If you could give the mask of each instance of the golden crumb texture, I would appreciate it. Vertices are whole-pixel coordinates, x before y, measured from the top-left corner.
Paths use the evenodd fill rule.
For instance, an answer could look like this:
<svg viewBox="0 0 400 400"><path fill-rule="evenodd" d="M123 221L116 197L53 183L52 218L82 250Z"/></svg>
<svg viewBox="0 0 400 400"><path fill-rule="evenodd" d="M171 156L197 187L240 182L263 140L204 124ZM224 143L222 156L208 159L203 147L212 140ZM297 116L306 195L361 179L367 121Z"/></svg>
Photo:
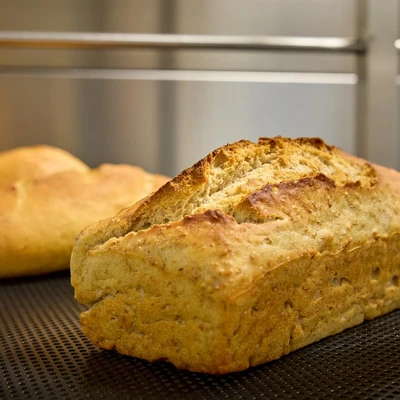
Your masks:
<svg viewBox="0 0 400 400"><path fill-rule="evenodd" d="M168 180L164 177L150 174L135 166L105 164L96 169L91 169L85 164L67 152L58 148L42 145L37 146L22 147L0 153L0 278L5 278L47 273L69 268L70 256L75 238L83 228L97 221L113 215L123 208L131 205L157 189Z"/></svg>
<svg viewBox="0 0 400 400"><path fill-rule="evenodd" d="M71 257L71 280L78 301L87 305L89 309L81 314L82 331L96 346L152 361L160 360L172 362L177 368L212 374L220 374L243 370L278 358L302 347L400 307L400 173L352 156L316 138L275 138L259 138L258 143L243 141L221 147L161 187L158 191L112 217L87 227L77 238Z"/></svg>

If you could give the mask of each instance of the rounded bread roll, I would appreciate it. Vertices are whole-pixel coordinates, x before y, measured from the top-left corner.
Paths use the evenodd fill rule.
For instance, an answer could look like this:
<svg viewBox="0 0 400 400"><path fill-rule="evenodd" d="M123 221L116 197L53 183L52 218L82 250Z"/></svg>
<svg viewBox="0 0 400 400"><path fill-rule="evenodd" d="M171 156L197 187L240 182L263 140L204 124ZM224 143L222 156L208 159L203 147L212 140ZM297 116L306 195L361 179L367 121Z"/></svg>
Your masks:
<svg viewBox="0 0 400 400"><path fill-rule="evenodd" d="M117 165L105 164L96 169L91 169L81 161L67 152L57 148L43 145L39 146L24 147L0 153L0 278L47 273L68 268L70 256L75 238L83 228L97 221L112 215L121 209L131 205L155 190L168 180L165 176L151 174L138 167L126 165Z"/></svg>

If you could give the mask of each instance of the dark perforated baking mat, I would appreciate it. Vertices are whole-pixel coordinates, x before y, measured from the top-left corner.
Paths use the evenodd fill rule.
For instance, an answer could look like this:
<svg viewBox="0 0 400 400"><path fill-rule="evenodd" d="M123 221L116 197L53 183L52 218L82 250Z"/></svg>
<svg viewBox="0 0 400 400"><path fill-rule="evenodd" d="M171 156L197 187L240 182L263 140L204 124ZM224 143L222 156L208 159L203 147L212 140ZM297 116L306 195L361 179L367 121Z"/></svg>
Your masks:
<svg viewBox="0 0 400 400"><path fill-rule="evenodd" d="M176 370L172 365L165 363L151 363L94 348L81 333L77 315L84 309L74 299L67 272L42 278L33 278L0 282L0 399L165 399L271 399L400 399L400 310L299 350L279 360L238 373L220 376L211 376Z"/></svg>

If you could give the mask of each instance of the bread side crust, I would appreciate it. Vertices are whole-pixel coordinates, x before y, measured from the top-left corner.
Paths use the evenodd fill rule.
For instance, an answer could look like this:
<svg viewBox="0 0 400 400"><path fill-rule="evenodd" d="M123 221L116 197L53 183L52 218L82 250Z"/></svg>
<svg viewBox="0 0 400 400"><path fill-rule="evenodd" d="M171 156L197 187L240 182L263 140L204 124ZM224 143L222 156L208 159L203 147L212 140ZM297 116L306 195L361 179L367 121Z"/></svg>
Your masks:
<svg viewBox="0 0 400 400"><path fill-rule="evenodd" d="M220 374L243 370L262 363L273 360L316 341L362 323L366 319L372 319L400 307L399 267L400 263L400 234L393 234L388 239L373 241L360 247L334 255L329 254L303 257L283 264L269 271L252 284L251 288L233 297L228 296L214 281L207 289L198 282L203 278L186 274L178 269L175 274L161 271L159 266L147 266L147 271L140 271L134 258L120 255L113 257L114 267L121 268L118 259L137 278L136 285L127 284L111 294L107 295L81 316L81 322L84 333L96 346L152 361L162 360L171 362L178 368L213 374Z"/></svg>

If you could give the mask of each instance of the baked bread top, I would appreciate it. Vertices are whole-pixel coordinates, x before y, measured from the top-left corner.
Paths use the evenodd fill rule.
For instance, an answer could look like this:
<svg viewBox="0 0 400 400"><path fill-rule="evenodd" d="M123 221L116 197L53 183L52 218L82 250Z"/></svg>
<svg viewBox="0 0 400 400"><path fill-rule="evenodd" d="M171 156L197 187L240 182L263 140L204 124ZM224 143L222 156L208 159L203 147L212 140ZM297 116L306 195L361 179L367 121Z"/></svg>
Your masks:
<svg viewBox="0 0 400 400"><path fill-rule="evenodd" d="M59 172L63 172L69 170L81 172L83 173L88 171L89 167L77 158L62 149L45 145L36 145L38 146L21 147L6 151L0 153L0 186L11 184L21 181L31 181L37 179L41 179Z"/></svg>
<svg viewBox="0 0 400 400"><path fill-rule="evenodd" d="M349 250L400 231L400 196L399 173L367 162L326 144L319 138L259 138L258 143L243 141L221 147L164 185L155 193L113 217L88 227L78 238L72 256L72 281L77 299L84 303L94 303L105 293L110 293L129 278L126 271L114 270L108 277L97 270L93 260L96 255L117 254L140 258L146 253L146 264L161 264L168 268L180 268L185 264L186 272L195 279L201 277L203 285L213 291L216 285L224 289L217 292L223 296L235 296L248 289L267 271L291 260L307 255L334 254L344 249ZM186 265L187 258L196 257L205 261Z"/></svg>
<svg viewBox="0 0 400 400"><path fill-rule="evenodd" d="M113 215L122 208L132 204L158 188L167 181L166 177L147 173L143 169L134 166L105 164L96 169L92 169L75 157L60 149L48 146L34 146L20 148L0 153L0 278L50 272L69 267L69 261L74 239L83 228L103 218Z"/></svg>

